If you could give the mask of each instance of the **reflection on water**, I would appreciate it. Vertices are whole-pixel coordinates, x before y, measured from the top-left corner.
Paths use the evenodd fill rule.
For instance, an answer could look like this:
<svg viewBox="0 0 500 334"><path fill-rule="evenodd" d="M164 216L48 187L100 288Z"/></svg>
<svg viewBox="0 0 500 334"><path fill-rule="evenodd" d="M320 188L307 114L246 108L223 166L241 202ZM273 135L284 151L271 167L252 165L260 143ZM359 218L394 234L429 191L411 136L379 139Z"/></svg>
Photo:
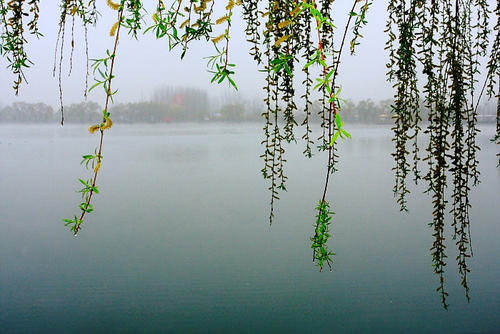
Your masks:
<svg viewBox="0 0 500 334"><path fill-rule="evenodd" d="M448 312L442 310L435 289L437 282L432 272L429 250L432 243L432 232L426 224L431 218L429 198L416 186L409 202L410 215L399 213L392 195L392 171L390 129L376 127L352 129L353 140L341 142L340 172L333 177L329 198L335 212L330 246L336 253L333 272L318 273L310 258L310 237L324 169L324 157L303 158L301 145L287 147L288 192L281 195L272 229L267 223L269 193L260 174L261 165L260 125L186 125L116 126L106 139L99 195L95 198L94 209L77 239L62 225L61 218L71 215L79 196L74 190L83 171L79 165L80 155L92 150L95 140L84 127L34 126L0 126L0 316L1 332L300 332L409 332L496 332L500 326L500 288L496 281L500 277L499 246L496 237L500 232L495 202L499 203L500 178L495 159L496 147L488 142L494 128L484 128L479 140L484 149L480 153L482 182L472 195L473 208L471 213L474 256L470 262L471 303L467 305L456 271L452 231L447 231L448 263L446 276L450 307Z"/></svg>

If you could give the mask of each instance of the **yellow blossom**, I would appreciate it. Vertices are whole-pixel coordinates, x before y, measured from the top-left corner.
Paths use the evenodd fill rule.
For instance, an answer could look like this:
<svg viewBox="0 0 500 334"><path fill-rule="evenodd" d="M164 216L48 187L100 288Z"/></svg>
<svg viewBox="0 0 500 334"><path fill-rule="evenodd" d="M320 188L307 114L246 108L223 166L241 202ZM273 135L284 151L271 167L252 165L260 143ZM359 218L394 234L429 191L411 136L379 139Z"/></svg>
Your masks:
<svg viewBox="0 0 500 334"><path fill-rule="evenodd" d="M101 127L98 125L91 125L93 126L89 127L88 131L92 134Z"/></svg>
<svg viewBox="0 0 500 334"><path fill-rule="evenodd" d="M101 164L102 163L98 162L94 169L94 173L97 173L100 168Z"/></svg>
<svg viewBox="0 0 500 334"><path fill-rule="evenodd" d="M194 9L194 11L198 13L202 12L206 9L206 5L204 1L200 6L196 6L195 4Z"/></svg>
<svg viewBox="0 0 500 334"><path fill-rule="evenodd" d="M111 36L115 36L115 34L119 24L118 20L117 22L114 23L110 31L109 35Z"/></svg>
<svg viewBox="0 0 500 334"><path fill-rule="evenodd" d="M289 39L292 35L285 35L281 37L274 43L274 47L278 47L280 44Z"/></svg>
<svg viewBox="0 0 500 334"><path fill-rule="evenodd" d="M227 6L224 8L228 11L232 10L235 4L233 0L229 0Z"/></svg>
<svg viewBox="0 0 500 334"><path fill-rule="evenodd" d="M216 20L216 24L220 24L228 20L228 15L224 15L226 16L220 17L220 18Z"/></svg>
<svg viewBox="0 0 500 334"><path fill-rule="evenodd" d="M301 8L301 6L297 6L291 13L290 11L290 15L293 17L294 17L300 12Z"/></svg>
<svg viewBox="0 0 500 334"><path fill-rule="evenodd" d="M188 19L183 22L181 24L179 28L182 29L189 23L189 19Z"/></svg>
<svg viewBox="0 0 500 334"><path fill-rule="evenodd" d="M224 33L214 38L212 38L212 42L215 44L216 44L222 40L226 35L226 33Z"/></svg>
<svg viewBox="0 0 500 334"><path fill-rule="evenodd" d="M120 7L120 5L116 3L115 3L111 0L107 0L107 3L110 8L114 10L118 10Z"/></svg>
<svg viewBox="0 0 500 334"><path fill-rule="evenodd" d="M113 124L113 123L109 117L108 116L105 120L104 125L101 126L101 130L110 129Z"/></svg>
<svg viewBox="0 0 500 334"><path fill-rule="evenodd" d="M285 27L286 27L292 23L290 20L286 20L284 21L283 21L278 24L278 28L281 29Z"/></svg>

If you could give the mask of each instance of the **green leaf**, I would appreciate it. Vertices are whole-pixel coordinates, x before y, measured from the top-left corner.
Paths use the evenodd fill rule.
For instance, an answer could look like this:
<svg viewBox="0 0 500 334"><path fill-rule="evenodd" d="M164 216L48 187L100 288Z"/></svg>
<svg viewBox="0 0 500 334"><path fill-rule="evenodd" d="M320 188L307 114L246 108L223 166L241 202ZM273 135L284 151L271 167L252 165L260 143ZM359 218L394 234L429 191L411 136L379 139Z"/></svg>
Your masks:
<svg viewBox="0 0 500 334"><path fill-rule="evenodd" d="M313 60L312 60L305 65L304 68L305 69L306 69L313 64L317 62L317 60L315 59Z"/></svg>
<svg viewBox="0 0 500 334"><path fill-rule="evenodd" d="M216 79L217 81L217 79L219 75L219 73L217 73L212 77L211 82L212 84Z"/></svg>
<svg viewBox="0 0 500 334"><path fill-rule="evenodd" d="M324 86L329 95L331 94L331 89L329 85L327 84L324 85Z"/></svg>
<svg viewBox="0 0 500 334"><path fill-rule="evenodd" d="M235 83L232 78L230 78L229 76L227 77L230 83L235 89L235 90L239 90L238 89Z"/></svg>
<svg viewBox="0 0 500 334"><path fill-rule="evenodd" d="M285 63L284 61L283 66L284 64L284 68L286 72L289 76L293 76L293 75L286 61Z"/></svg>
<svg viewBox="0 0 500 334"><path fill-rule="evenodd" d="M331 140L330 142L330 146L334 146L333 145L337 139L340 133L339 131L336 131L334 135L333 135Z"/></svg>
<svg viewBox="0 0 500 334"><path fill-rule="evenodd" d="M90 188L91 186L85 181L81 179L78 179L83 185Z"/></svg>
<svg viewBox="0 0 500 334"><path fill-rule="evenodd" d="M90 203L86 204L88 203L81 203L79 207L80 207L81 210L86 212L89 213L93 211L93 207Z"/></svg>
<svg viewBox="0 0 500 334"><path fill-rule="evenodd" d="M91 91L98 86L104 83L99 81L97 82L89 88L89 92Z"/></svg>
<svg viewBox="0 0 500 334"><path fill-rule="evenodd" d="M106 80L108 79L107 74L106 75L102 72L100 68L97 68L98 71L103 79Z"/></svg>
<svg viewBox="0 0 500 334"><path fill-rule="evenodd" d="M334 71L333 69L327 74L326 79L327 80L333 75Z"/></svg>
<svg viewBox="0 0 500 334"><path fill-rule="evenodd" d="M334 97L337 98L338 98L339 94L340 96L341 91L341 87L339 87L335 93Z"/></svg>
<svg viewBox="0 0 500 334"><path fill-rule="evenodd" d="M342 124L340 116L337 112L335 115L335 119L336 123L338 129L341 129L342 128Z"/></svg>
<svg viewBox="0 0 500 334"><path fill-rule="evenodd" d="M222 83L222 82L227 75L226 73L222 73L221 72L220 77L218 81L219 84Z"/></svg>
<svg viewBox="0 0 500 334"><path fill-rule="evenodd" d="M66 223L65 226L66 226L70 224L75 223L74 220L66 219L61 220Z"/></svg>
<svg viewBox="0 0 500 334"><path fill-rule="evenodd" d="M347 131L342 128L340 130L344 135L350 139L352 138L351 134L347 132Z"/></svg>

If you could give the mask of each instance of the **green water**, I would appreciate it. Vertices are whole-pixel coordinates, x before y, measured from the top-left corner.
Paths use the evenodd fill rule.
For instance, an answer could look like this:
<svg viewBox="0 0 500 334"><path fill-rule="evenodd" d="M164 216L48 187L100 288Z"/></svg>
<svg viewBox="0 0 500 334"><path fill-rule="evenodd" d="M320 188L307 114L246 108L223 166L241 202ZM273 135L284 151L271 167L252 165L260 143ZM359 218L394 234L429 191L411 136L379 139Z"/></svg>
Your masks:
<svg viewBox="0 0 500 334"><path fill-rule="evenodd" d="M470 261L471 303L466 303L454 260L456 253L448 228L448 262L446 278L450 309L445 311L435 290L439 280L432 272L429 249L433 241L429 227L431 205L421 186L415 188L409 203L410 214L399 213L391 192L393 184L390 131L383 127L349 127L354 139L341 143L339 171L332 180L328 198L335 212L330 247L336 254L333 272L320 272L312 265L309 238L313 232L314 208L321 194L325 156L319 155L310 160L302 156L302 144L288 146L288 190L276 205L274 226L269 227L267 185L259 173L262 167L259 125L230 125L171 124L151 126L115 126L105 139L104 158L99 181L101 193L94 198L95 213L89 214L78 237L73 237L60 220L77 213L79 178L88 175L78 164L82 154L91 153L99 137L88 134L84 126L0 126L0 333L103 333L118 332L219 333L494 333L500 331L500 260L500 227L498 218L500 170L495 167L497 147L488 142L495 128L485 126L478 140L484 149L479 153L482 183L472 192L472 232L474 256Z"/></svg>

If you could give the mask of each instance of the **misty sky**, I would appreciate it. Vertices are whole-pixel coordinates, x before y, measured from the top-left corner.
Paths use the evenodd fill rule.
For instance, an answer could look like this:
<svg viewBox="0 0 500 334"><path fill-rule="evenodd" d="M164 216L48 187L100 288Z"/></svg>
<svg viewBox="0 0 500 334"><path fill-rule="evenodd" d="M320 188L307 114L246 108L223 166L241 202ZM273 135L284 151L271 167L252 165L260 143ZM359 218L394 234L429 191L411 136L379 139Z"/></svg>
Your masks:
<svg viewBox="0 0 500 334"><path fill-rule="evenodd" d="M206 72L206 57L213 54L212 43L198 42L192 43L184 60L180 60L180 48L169 53L167 40L156 40L151 33L141 36L138 41L125 34L121 35L115 71L116 78L113 82L113 87L119 89L115 102L131 102L149 99L154 90L162 86L186 86L208 89L210 96L219 96L233 91L225 82L221 85L210 84L211 74ZM344 52L338 82L342 88L342 97L356 100L368 98L375 100L391 98L393 94L391 87L385 78L387 55L384 46L386 38L384 32L386 17L386 1L374 1L368 15L368 26L361 31L364 36L355 56L349 56L349 52ZM52 71L59 16L59 10L56 1L43 1L41 5L40 30L46 36L39 40L30 37L27 50L30 58L35 63L33 67L25 71L29 84L23 84L17 98L11 88L14 77L6 68L7 60L0 58L0 104L7 104L16 101L43 102L57 107L59 97L58 93L57 78L52 77ZM230 62L237 63L235 78L241 95L248 98L261 97L264 74L259 72L256 64L248 54L249 43L245 42L242 19L233 19L232 36L230 44ZM83 31L77 19L75 31L75 50L72 75L68 77L70 47L69 48L71 25L67 24L66 42L63 69L64 103L68 104L82 101L85 78L85 64ZM98 9L102 15L96 27L89 27L89 38L90 58L98 58L103 56L106 49L112 49L113 38L108 36L110 28L116 20L116 13L106 6L104 1L98 1ZM335 23L341 31L347 19L350 3L338 1L335 8ZM90 93L89 99L101 103L105 95L98 89ZM145 16L148 26L154 8L152 5ZM241 12L239 8L234 15L241 18ZM342 33L337 30L337 39ZM217 26L219 30L223 31L223 27ZM92 76L88 80L92 84Z"/></svg>

